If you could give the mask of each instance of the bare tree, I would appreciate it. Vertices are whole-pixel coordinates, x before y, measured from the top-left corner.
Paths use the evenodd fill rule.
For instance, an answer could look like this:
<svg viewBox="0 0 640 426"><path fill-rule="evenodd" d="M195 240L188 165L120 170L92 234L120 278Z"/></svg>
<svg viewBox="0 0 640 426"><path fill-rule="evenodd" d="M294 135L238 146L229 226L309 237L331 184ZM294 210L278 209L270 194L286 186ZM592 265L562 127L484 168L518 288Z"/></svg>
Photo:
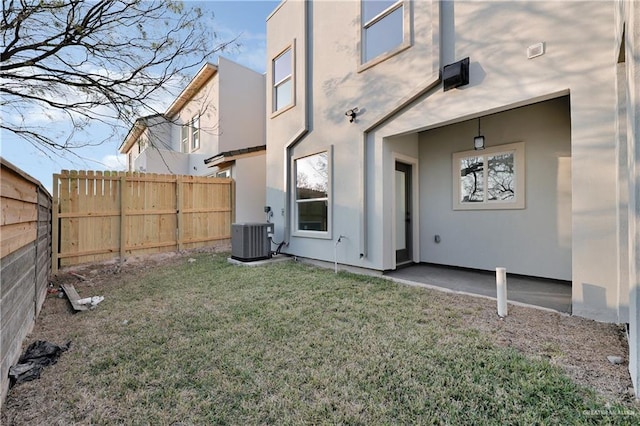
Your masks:
<svg viewBox="0 0 640 426"><path fill-rule="evenodd" d="M201 64L214 53L228 48L236 41L218 42L215 32L206 23L202 10L195 8L186 8L183 3L169 0L130 0L108 1L68 0L4 0L0 25L2 44L0 59L0 106L2 110L1 129L28 141L47 154L73 151L74 148L101 143L113 135L83 135L82 130L95 121L107 124L114 132L118 123L130 126L139 116L158 112L160 99L174 86L180 84L179 77ZM46 121L63 121L69 125L63 134L52 134L49 126L33 117L44 117Z"/></svg>

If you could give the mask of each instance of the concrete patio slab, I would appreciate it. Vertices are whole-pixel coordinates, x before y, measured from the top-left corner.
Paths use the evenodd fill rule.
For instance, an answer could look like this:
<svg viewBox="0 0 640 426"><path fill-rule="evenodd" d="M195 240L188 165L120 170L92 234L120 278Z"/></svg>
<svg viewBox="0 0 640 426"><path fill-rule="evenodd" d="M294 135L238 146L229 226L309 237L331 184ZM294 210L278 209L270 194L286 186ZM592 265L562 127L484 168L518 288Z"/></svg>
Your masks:
<svg viewBox="0 0 640 426"><path fill-rule="evenodd" d="M495 273L490 272L427 264L418 264L385 273L388 278L424 284L430 287L441 288L445 290L487 297L496 298L496 284ZM508 274L507 270L507 298L510 303L515 303L541 307L567 314L571 314L571 297L572 291L570 282Z"/></svg>

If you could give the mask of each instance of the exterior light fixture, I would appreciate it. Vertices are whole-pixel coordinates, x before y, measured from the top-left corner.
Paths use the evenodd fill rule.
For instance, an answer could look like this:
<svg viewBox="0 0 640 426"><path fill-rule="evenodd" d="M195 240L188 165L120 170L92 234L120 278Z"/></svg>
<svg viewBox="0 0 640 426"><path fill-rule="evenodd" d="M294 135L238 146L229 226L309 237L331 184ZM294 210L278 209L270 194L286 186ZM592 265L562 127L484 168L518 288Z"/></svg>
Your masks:
<svg viewBox="0 0 640 426"><path fill-rule="evenodd" d="M345 114L346 116L350 117L349 122L353 123L355 121L358 111L358 107L355 107L351 109L346 111Z"/></svg>
<svg viewBox="0 0 640 426"><path fill-rule="evenodd" d="M485 139L483 135L481 135L480 120L480 118L478 118L478 136L474 136L474 149L477 150L483 150L485 147Z"/></svg>
<svg viewBox="0 0 640 426"><path fill-rule="evenodd" d="M455 63L444 66L442 72L443 90L446 91L469 84L469 63L470 65L469 56Z"/></svg>

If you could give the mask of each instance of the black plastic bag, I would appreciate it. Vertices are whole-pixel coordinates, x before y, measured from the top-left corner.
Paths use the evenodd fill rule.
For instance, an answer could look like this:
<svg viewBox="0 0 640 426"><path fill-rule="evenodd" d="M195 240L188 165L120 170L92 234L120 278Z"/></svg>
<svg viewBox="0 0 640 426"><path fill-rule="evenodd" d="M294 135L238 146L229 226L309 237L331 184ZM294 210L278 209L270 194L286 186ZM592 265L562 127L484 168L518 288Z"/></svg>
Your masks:
<svg viewBox="0 0 640 426"><path fill-rule="evenodd" d="M33 380L39 378L43 368L56 363L61 354L69 349L71 342L67 342L65 346L59 346L49 342L38 340L29 345L21 357L16 365L12 366L9 370L10 386Z"/></svg>

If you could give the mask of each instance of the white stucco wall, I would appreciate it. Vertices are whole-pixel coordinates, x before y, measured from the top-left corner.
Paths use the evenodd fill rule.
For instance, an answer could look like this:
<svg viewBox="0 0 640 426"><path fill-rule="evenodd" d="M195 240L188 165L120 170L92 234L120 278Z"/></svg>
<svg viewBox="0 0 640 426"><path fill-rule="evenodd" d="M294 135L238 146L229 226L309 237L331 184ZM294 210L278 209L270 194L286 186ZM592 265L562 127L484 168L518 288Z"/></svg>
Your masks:
<svg viewBox="0 0 640 426"><path fill-rule="evenodd" d="M171 118L175 125L172 126L172 134L171 139L174 145L174 149L180 151L181 131L181 125L190 122L196 115L200 115L200 148L190 152L191 155L199 156L198 159L208 158L218 153L219 149L218 143L219 139L219 80L216 73L200 90L193 98L186 103L176 116ZM190 174L195 175L206 175L206 168L203 163L190 158ZM192 169L195 165L198 169Z"/></svg>
<svg viewBox="0 0 640 426"><path fill-rule="evenodd" d="M132 153L133 164L128 166L127 170L136 171L144 171L148 169L150 158L146 150L161 150L172 149L171 140L172 124L162 116L154 116L142 120L145 127L138 139L129 149L126 154ZM141 139L145 139L149 144L142 152L138 153L138 144ZM166 165L152 165L152 168L159 170L166 170ZM158 173L168 173L165 171Z"/></svg>
<svg viewBox="0 0 640 426"><path fill-rule="evenodd" d="M188 168L188 160L187 155L179 152L149 147L142 152L136 161L136 165L139 167L136 171L147 173L170 174L190 174Z"/></svg>

